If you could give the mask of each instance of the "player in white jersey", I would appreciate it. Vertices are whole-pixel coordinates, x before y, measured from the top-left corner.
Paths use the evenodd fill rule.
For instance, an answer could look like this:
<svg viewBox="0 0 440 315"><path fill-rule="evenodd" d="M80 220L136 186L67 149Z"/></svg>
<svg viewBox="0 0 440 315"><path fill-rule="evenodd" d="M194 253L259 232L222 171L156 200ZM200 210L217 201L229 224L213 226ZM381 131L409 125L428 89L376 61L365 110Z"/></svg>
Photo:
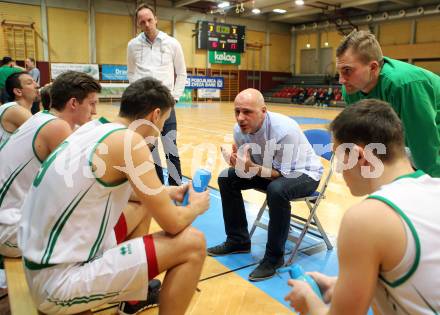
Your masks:
<svg viewBox="0 0 440 315"><path fill-rule="evenodd" d="M28 119L32 116L30 109L33 102L39 100L39 96L38 85L28 73L24 72L18 72L9 76L5 82L5 87L8 94L10 95L12 102L4 104L0 106L0 147L4 141L6 141L15 130Z"/></svg>
<svg viewBox="0 0 440 315"><path fill-rule="evenodd" d="M10 102L0 106L0 149L3 144L10 136L13 133L11 132L10 132L3 127L2 121L4 113L9 109L15 106L18 106L16 102Z"/></svg>
<svg viewBox="0 0 440 315"><path fill-rule="evenodd" d="M96 105L101 87L91 76L78 72L71 71L61 74L54 82L52 91L54 102L50 111L39 112L22 124L0 148L0 254L9 257L19 257L21 253L17 246L16 236L18 227L18 223L21 217L21 207L24 199L41 164L54 149L71 134L74 127L83 124L91 119L92 115L96 114Z"/></svg>
<svg viewBox="0 0 440 315"><path fill-rule="evenodd" d="M392 315L401 315L440 314L440 216L438 210L440 199L440 179L431 177L421 171L414 171L405 153L404 136L402 125L397 115L388 103L371 99L361 101L347 108L337 116L330 126L334 139L334 145L337 160L345 181L354 196L370 195L366 199L349 209L345 214L340 227L338 242L339 276L334 278L318 273L310 273L319 285L325 301L320 300L307 283L295 280L288 280L293 289L285 298L301 314L366 314L372 304L375 314Z"/></svg>
<svg viewBox="0 0 440 315"><path fill-rule="evenodd" d="M160 273L166 271L160 295L159 313L164 314L183 314L188 306L196 287L205 257L205 243L203 234L190 227L193 220L209 208L209 192L197 193L190 189L190 204L186 207L174 205L173 200L182 201L188 185L165 188L158 179L146 140L157 137L174 104L174 100L167 88L153 78L143 78L131 84L122 96L119 116L111 123L102 118L88 123L78 129L46 159L37 175L22 207L23 215L19 231L19 245L22 250L25 264L25 272L32 296L39 310L51 314L70 314L84 311L106 303L147 299L148 280ZM138 210L142 213L149 212L164 231L160 233L134 238L116 246L108 244L113 235L113 230L133 190L143 204Z"/></svg>

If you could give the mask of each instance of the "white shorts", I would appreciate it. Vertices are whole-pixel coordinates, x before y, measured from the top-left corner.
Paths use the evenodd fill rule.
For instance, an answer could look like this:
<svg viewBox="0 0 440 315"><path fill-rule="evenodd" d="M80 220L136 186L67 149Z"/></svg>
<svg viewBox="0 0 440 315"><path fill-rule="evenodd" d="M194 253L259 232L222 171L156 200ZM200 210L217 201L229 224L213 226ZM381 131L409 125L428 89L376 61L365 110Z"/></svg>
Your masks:
<svg viewBox="0 0 440 315"><path fill-rule="evenodd" d="M33 299L39 310L49 314L72 314L85 311L107 303L135 300L146 300L148 291L148 269L147 260L143 238L140 237L123 243L104 252L103 256L84 264L60 264L37 270L38 266L31 267L25 263L25 273Z"/></svg>
<svg viewBox="0 0 440 315"><path fill-rule="evenodd" d="M21 257L21 251L18 247L17 243L17 239L18 224L12 225L0 224L0 255L7 257Z"/></svg>

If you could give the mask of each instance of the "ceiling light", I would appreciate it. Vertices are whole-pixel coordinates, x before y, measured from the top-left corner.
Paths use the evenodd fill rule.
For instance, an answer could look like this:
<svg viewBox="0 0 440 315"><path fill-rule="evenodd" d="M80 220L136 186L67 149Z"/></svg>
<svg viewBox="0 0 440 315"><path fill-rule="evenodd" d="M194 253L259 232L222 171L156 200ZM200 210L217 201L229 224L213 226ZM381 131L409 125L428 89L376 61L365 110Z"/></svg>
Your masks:
<svg viewBox="0 0 440 315"><path fill-rule="evenodd" d="M325 46L327 47L329 44L328 42L325 42L324 45Z"/></svg>
<svg viewBox="0 0 440 315"><path fill-rule="evenodd" d="M261 10L257 8L253 8L252 11L253 14L260 14L261 12Z"/></svg>
<svg viewBox="0 0 440 315"><path fill-rule="evenodd" d="M307 48L310 48L311 46L308 42L306 45Z"/></svg>
<svg viewBox="0 0 440 315"><path fill-rule="evenodd" d="M287 11L283 9L280 9L276 8L278 9L273 9L273 12L283 14L287 12Z"/></svg>
<svg viewBox="0 0 440 315"><path fill-rule="evenodd" d="M230 3L226 1L222 2L218 4L218 8L225 8L230 6Z"/></svg>
<svg viewBox="0 0 440 315"><path fill-rule="evenodd" d="M302 0L296 0L295 3L297 5L304 5L304 1Z"/></svg>

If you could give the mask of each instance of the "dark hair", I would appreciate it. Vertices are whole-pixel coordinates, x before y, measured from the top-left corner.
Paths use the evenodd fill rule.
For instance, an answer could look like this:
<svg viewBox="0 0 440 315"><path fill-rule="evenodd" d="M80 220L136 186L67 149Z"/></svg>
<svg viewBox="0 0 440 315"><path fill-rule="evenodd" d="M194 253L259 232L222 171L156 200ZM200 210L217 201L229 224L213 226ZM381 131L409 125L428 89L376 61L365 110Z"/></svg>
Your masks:
<svg viewBox="0 0 440 315"><path fill-rule="evenodd" d="M20 89L22 88L20 78L20 76L24 74L28 74L27 72L21 71L22 72L17 72L12 74L8 76L5 82L5 87L6 91L9 96L9 101L14 101L15 99L14 89L18 88Z"/></svg>
<svg viewBox="0 0 440 315"><path fill-rule="evenodd" d="M29 57L26 59L28 59L33 63L35 64L35 59L33 57Z"/></svg>
<svg viewBox="0 0 440 315"><path fill-rule="evenodd" d="M340 57L350 48L360 59L364 64L366 64L372 61L378 61L381 65L383 61L383 56L382 51L380 45L375 36L371 32L363 30L359 31L355 29L351 33L344 37L340 44L336 50L336 57Z"/></svg>
<svg viewBox="0 0 440 315"><path fill-rule="evenodd" d="M152 12L155 17L156 15L155 9L151 6L145 3L141 4L137 7L137 8L135 12L135 16L137 20L138 14L138 12L143 9L148 9Z"/></svg>
<svg viewBox="0 0 440 315"><path fill-rule="evenodd" d="M12 61L14 60L10 57L9 56L5 56L5 58L4 56L0 62L0 66L6 65L7 64Z"/></svg>
<svg viewBox="0 0 440 315"><path fill-rule="evenodd" d="M336 141L340 143L351 143L363 145L367 145L373 143L381 143L385 145L386 149L386 154L375 154L381 161L392 161L396 158L404 154L404 133L402 123L391 105L383 101L374 99L366 99L358 102L343 110L333 121L330 125L330 129Z"/></svg>
<svg viewBox="0 0 440 315"><path fill-rule="evenodd" d="M157 108L159 108L163 111L174 106L175 101L168 88L161 84L161 82L151 77L146 77L136 81L128 86L122 95L119 116L134 120L139 119L144 117Z"/></svg>
<svg viewBox="0 0 440 315"><path fill-rule="evenodd" d="M57 110L63 110L66 104L71 98L75 98L78 102L82 102L89 94L94 92L98 93L101 92L101 85L97 81L87 74L81 72L73 71L68 71L59 75L53 82L50 90L51 108L55 108Z"/></svg>
<svg viewBox="0 0 440 315"><path fill-rule="evenodd" d="M44 109L45 110L49 110L51 106L51 99L50 95L51 85L50 85L43 87L40 91L40 93L41 103Z"/></svg>

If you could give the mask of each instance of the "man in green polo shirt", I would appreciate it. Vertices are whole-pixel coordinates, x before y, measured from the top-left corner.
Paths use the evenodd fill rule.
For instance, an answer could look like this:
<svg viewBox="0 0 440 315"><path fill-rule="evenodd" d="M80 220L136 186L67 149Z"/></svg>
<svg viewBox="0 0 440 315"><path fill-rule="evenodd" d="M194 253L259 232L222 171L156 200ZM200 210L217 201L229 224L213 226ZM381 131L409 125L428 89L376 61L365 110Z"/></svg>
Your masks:
<svg viewBox="0 0 440 315"><path fill-rule="evenodd" d="M9 101L9 97L5 90L5 82L8 77L12 74L18 72L25 71L25 69L20 67L16 65L14 60L10 57L6 56L5 55L0 62L0 91L1 95L0 96L0 105Z"/></svg>
<svg viewBox="0 0 440 315"><path fill-rule="evenodd" d="M378 99L386 101L391 105L402 121L405 129L405 142L410 151L416 167L435 177L440 177L440 77L431 72L413 65L383 56L381 48L374 35L367 31L360 31L354 30L341 42L336 52L336 65L340 76L339 81L343 86L342 91L344 100L348 104L352 104L362 99Z"/></svg>

